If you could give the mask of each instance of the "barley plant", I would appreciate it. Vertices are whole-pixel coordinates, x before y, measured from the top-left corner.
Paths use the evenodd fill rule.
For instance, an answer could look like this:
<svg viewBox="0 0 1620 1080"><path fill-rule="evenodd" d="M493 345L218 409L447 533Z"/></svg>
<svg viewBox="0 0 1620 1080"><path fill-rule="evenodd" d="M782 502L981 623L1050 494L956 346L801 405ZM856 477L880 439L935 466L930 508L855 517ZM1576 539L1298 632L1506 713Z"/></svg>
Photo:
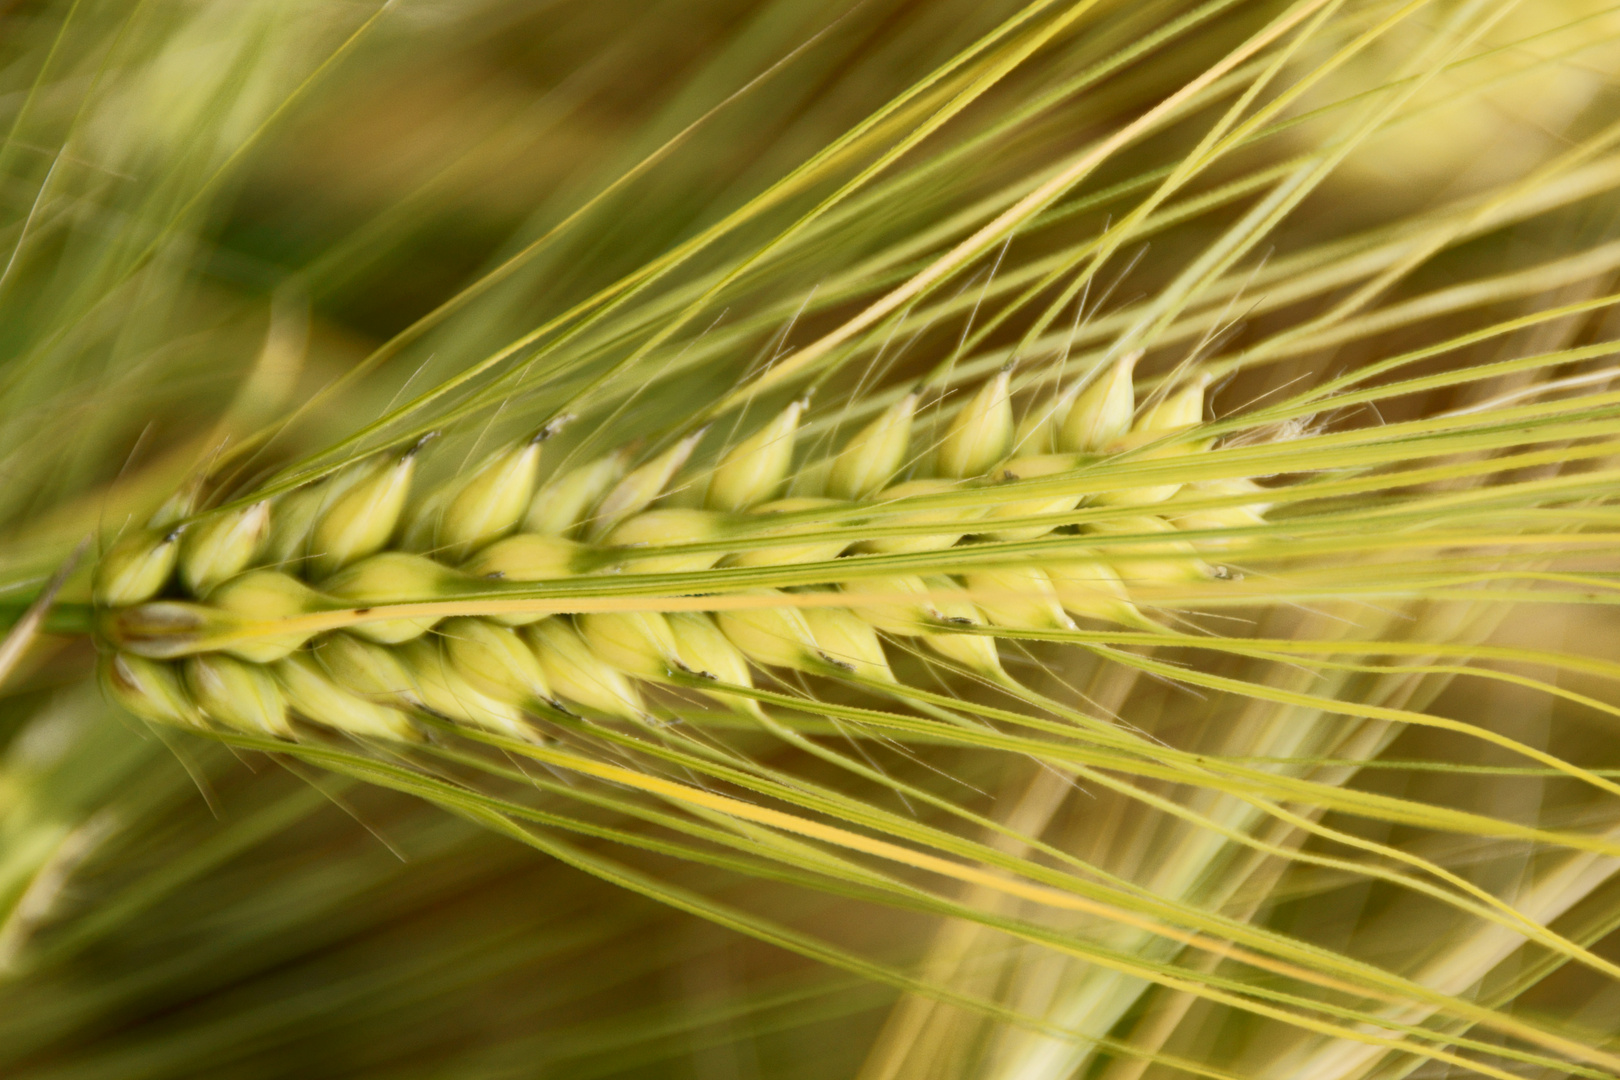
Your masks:
<svg viewBox="0 0 1620 1080"><path fill-rule="evenodd" d="M0 1075L19 1080L632 1077L1044 1080L1620 1077L1620 628L1609 615L1620 574L1620 8L1590 0L42 0L5 6L0 314Z"/></svg>

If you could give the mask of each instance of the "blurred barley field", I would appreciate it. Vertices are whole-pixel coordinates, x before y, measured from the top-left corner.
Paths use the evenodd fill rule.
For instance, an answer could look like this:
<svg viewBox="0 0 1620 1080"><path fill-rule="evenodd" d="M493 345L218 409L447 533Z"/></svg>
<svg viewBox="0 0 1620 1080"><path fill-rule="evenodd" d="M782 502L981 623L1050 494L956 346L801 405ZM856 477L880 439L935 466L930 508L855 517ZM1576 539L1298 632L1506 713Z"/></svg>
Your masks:
<svg viewBox="0 0 1620 1080"><path fill-rule="evenodd" d="M0 1076L18 1080L688 1078L695 1080L1620 1077L1620 627L1611 611L1620 567L1620 10L1602 0L463 0L41 0L0 5L0 613ZM628 773L591 773L432 725L422 745L184 730L132 717L96 681L111 646L89 583L102 553L181 492L197 516L268 498L432 434L419 470L433 484L566 412L541 460L544 478L616 448L647 455L689 431L709 463L791 401L808 400L786 493L819 497L817 463L909 392L944 419L1005 369L1020 422L1088 373L1137 353L1138 403L1199 375L1202 443L1174 460L1192 485L1247 451L1276 508L1199 551L1219 580L1151 580L1132 596L1147 625L1097 619L1026 632L990 617L1006 685L884 632L895 688L823 671L757 679L770 723L655 690L659 723L565 730L563 748ZM962 579L969 539L915 572ZM883 525L846 517L826 526L870 542Z"/></svg>

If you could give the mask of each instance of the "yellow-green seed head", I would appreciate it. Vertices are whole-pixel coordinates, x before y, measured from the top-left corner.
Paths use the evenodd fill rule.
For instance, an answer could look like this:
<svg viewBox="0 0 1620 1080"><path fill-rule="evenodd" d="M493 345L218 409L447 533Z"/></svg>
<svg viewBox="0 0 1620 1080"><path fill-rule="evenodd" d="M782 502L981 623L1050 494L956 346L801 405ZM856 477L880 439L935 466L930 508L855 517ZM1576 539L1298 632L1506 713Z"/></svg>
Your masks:
<svg viewBox="0 0 1620 1080"><path fill-rule="evenodd" d="M604 542L607 546L633 548L650 551L660 548L715 541L725 534L726 518L712 511L682 508L667 508L642 512L625 520L608 534ZM620 564L625 572L643 574L687 573L710 569L724 556L724 551L697 552L666 555L644 555L638 550L637 555Z"/></svg>
<svg viewBox="0 0 1620 1080"><path fill-rule="evenodd" d="M95 604L105 607L121 607L141 603L158 594L167 585L176 563L182 537L178 530L159 531L143 529L133 531L112 545L99 561L93 574L92 591Z"/></svg>
<svg viewBox="0 0 1620 1080"><path fill-rule="evenodd" d="M439 627L446 659L459 675L480 691L498 700L521 706L551 702L553 693L542 666L533 651L516 632L481 619L455 617Z"/></svg>
<svg viewBox="0 0 1620 1080"><path fill-rule="evenodd" d="M183 687L179 673L173 665L121 652L103 655L99 665L100 680L108 695L127 711L143 720L202 730L209 726Z"/></svg>
<svg viewBox="0 0 1620 1080"><path fill-rule="evenodd" d="M262 549L270 531L271 509L268 501L261 501L248 507L214 515L189 529L182 540L179 570L182 583L194 596L203 596L220 583L236 575L252 564Z"/></svg>
<svg viewBox="0 0 1620 1080"><path fill-rule="evenodd" d="M639 694L628 678L596 656L575 630L562 619L554 619L523 629L522 633L539 659L549 683L557 695L586 708L612 716L641 721L646 715L646 710Z"/></svg>
<svg viewBox="0 0 1620 1080"><path fill-rule="evenodd" d="M791 404L756 433L729 450L721 459L710 478L705 500L708 509L726 512L740 512L772 498L786 479L793 455L794 437L805 403L802 399Z"/></svg>
<svg viewBox="0 0 1620 1080"><path fill-rule="evenodd" d="M396 460L355 466L363 475L329 502L316 520L309 539L308 550L312 571L319 576L328 575L357 560L383 549L394 535L408 498L415 469L416 454L413 450Z"/></svg>
<svg viewBox="0 0 1620 1080"><path fill-rule="evenodd" d="M204 654L188 658L183 665L185 681L194 699L206 715L223 726L250 734L292 737L285 698L278 684L266 668L258 664L249 664L221 654Z"/></svg>
<svg viewBox="0 0 1620 1080"><path fill-rule="evenodd" d="M936 450L936 468L940 476L962 478L981 475L1010 452L1014 430L1014 421L1009 394L1010 372L1004 369L977 391L949 424Z"/></svg>
<svg viewBox="0 0 1620 1080"><path fill-rule="evenodd" d="M581 636L597 657L623 673L652 681L663 681L672 670L678 670L681 664L673 634L664 616L658 612L590 612L576 617L575 622Z"/></svg>
<svg viewBox="0 0 1620 1080"><path fill-rule="evenodd" d="M992 624L1013 629L1036 630L1065 630L1074 628L1073 622L1065 612L1049 577L1038 566L1025 566L977 570L962 575L968 592Z"/></svg>
<svg viewBox="0 0 1620 1080"><path fill-rule="evenodd" d="M370 702L406 710L419 709L424 705L412 677L394 650L347 633L339 632L322 636L315 644L312 654L326 674L342 688Z"/></svg>
<svg viewBox="0 0 1620 1080"><path fill-rule="evenodd" d="M915 393L907 395L892 405L854 436L832 461L825 483L825 492L833 498L857 501L867 499L891 483L905 463L911 439L917 397Z"/></svg>
<svg viewBox="0 0 1620 1080"><path fill-rule="evenodd" d="M312 657L304 653L294 653L274 664L272 671L293 710L312 722L361 738L378 738L394 740L419 740L419 735L404 712L360 697L340 687L326 675Z"/></svg>
<svg viewBox="0 0 1620 1080"><path fill-rule="evenodd" d="M623 477L629 462L629 451L622 449L567 471L542 485L531 501L521 526L523 532L560 536L567 535L584 523L590 511L611 487Z"/></svg>
<svg viewBox="0 0 1620 1080"><path fill-rule="evenodd" d="M603 499L586 528L588 538L598 539L611 533L621 521L642 511L664 492L671 479L683 467L703 435L701 430L684 438L655 458L632 471L616 484Z"/></svg>
<svg viewBox="0 0 1620 1080"><path fill-rule="evenodd" d="M444 505L437 522L436 543L441 554L450 561L460 561L475 550L515 529L524 516L534 492L541 451L540 438L536 438L492 456L466 480L457 481L454 493Z"/></svg>
<svg viewBox="0 0 1620 1080"><path fill-rule="evenodd" d="M1077 397L1056 431L1056 449L1068 452L1099 452L1107 449L1130 430L1135 404L1133 381L1134 369L1142 354L1139 350L1122 357L1090 383Z"/></svg>

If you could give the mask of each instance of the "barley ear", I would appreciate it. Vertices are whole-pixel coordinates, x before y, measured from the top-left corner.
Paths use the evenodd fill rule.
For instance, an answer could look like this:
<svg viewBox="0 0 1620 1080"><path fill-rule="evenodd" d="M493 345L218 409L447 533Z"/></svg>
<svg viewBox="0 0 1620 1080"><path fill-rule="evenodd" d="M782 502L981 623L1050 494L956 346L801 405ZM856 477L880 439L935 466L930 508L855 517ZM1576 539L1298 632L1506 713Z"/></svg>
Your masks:
<svg viewBox="0 0 1620 1080"><path fill-rule="evenodd" d="M936 451L936 468L941 476L960 478L980 475L1008 454L1011 447L1014 425L1009 393L1010 371L1004 369L977 391L950 423Z"/></svg>
<svg viewBox="0 0 1620 1080"><path fill-rule="evenodd" d="M917 395L912 392L897 401L852 437L831 463L825 486L826 493L835 499L856 500L867 499L890 483L903 465L910 445Z"/></svg>
<svg viewBox="0 0 1620 1080"><path fill-rule="evenodd" d="M704 504L708 509L729 512L743 511L773 497L786 478L792 460L795 432L806 403L801 399L791 404L757 432L734 447L723 456L710 478Z"/></svg>

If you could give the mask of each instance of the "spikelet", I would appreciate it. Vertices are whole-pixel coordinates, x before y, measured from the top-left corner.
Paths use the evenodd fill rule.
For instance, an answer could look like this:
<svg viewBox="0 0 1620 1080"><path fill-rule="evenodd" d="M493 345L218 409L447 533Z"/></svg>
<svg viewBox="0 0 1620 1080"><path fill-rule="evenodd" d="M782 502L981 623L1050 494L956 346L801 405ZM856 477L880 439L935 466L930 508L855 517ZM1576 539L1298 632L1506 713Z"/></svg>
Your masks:
<svg viewBox="0 0 1620 1080"><path fill-rule="evenodd" d="M572 469L542 485L531 500L521 526L522 532L561 536L569 535L584 523L588 512L625 473L630 456L627 447Z"/></svg>
<svg viewBox="0 0 1620 1080"><path fill-rule="evenodd" d="M435 551L450 561L461 561L479 547L512 531L524 517L534 492L543 441L551 432L543 431L520 445L494 454L466 479L459 479L448 486L435 525Z"/></svg>
<svg viewBox="0 0 1620 1080"><path fill-rule="evenodd" d="M558 536L529 533L520 533L495 542L478 553L462 566L465 572L476 577L517 582L533 582L565 579L580 571L586 549L584 545Z"/></svg>
<svg viewBox="0 0 1620 1080"><path fill-rule="evenodd" d="M383 549L392 537L403 513L410 491L419 445L398 459L355 466L360 473L357 479L329 501L319 513L310 532L308 550L311 568L318 575L328 575L357 560Z"/></svg>
<svg viewBox="0 0 1620 1080"><path fill-rule="evenodd" d="M498 700L522 706L553 702L553 692L540 662L528 644L514 631L479 619L463 617L449 620L439 627L446 658L462 678L484 693Z"/></svg>
<svg viewBox="0 0 1620 1080"><path fill-rule="evenodd" d="M587 709L626 719L641 720L646 716L646 709L637 690L624 675L594 654L590 647L565 620L553 619L524 629L522 633L539 658L548 682L556 694Z"/></svg>
<svg viewBox="0 0 1620 1080"><path fill-rule="evenodd" d="M905 553L943 550L956 544L967 532L965 525L985 512L984 508L952 506L933 509L886 512L876 519L878 526L940 526L938 530L909 535L874 538L857 543L856 550L870 553ZM960 483L941 479L921 479L903 482L887 489L878 496L879 505L915 497L945 493L960 490Z"/></svg>
<svg viewBox="0 0 1620 1080"><path fill-rule="evenodd" d="M1079 382L1031 403L1015 429L1011 453L1018 456L1050 454L1058 450L1058 433L1083 387Z"/></svg>
<svg viewBox="0 0 1620 1080"><path fill-rule="evenodd" d="M848 610L828 607L809 607L802 614L815 645L817 658L833 668L869 680L894 682L895 678L876 634L871 625Z"/></svg>
<svg viewBox="0 0 1620 1080"><path fill-rule="evenodd" d="M458 584L464 580L462 575L425 556L404 552L382 552L354 564L322 582L321 589L333 598L361 607L429 601L454 595ZM392 644L412 639L430 630L439 620L434 615L398 619L365 621L354 626L352 631L377 642Z"/></svg>
<svg viewBox="0 0 1620 1080"><path fill-rule="evenodd" d="M395 651L365 639L346 633L335 633L323 636L314 646L312 654L328 676L342 688L368 701L408 711L424 708L424 704L412 677Z"/></svg>
<svg viewBox="0 0 1620 1080"><path fill-rule="evenodd" d="M604 542L609 547L648 549L709 542L719 539L724 534L724 518L712 511L684 508L667 508L642 512L624 521L608 534ZM724 555L724 551L711 551L628 558L617 565L626 572L648 574L683 573L705 570L715 565Z"/></svg>
<svg viewBox="0 0 1620 1080"><path fill-rule="evenodd" d="M974 601L993 625L1023 630L1069 630L1075 626L1065 611L1051 580L1039 566L1026 565L1016 567L975 570L963 574L964 583Z"/></svg>
<svg viewBox="0 0 1620 1080"><path fill-rule="evenodd" d="M622 520L647 508L651 502L664 492L673 477L683 466L704 434L702 429L679 441L663 453L629 473L608 492L586 525L587 537L598 539L610 533Z"/></svg>
<svg viewBox="0 0 1620 1080"><path fill-rule="evenodd" d="M917 395L911 392L889 407L878 417L857 433L831 461L824 485L825 493L834 499L859 501L869 498L891 483L905 462L910 445Z"/></svg>
<svg viewBox="0 0 1620 1080"><path fill-rule="evenodd" d="M576 617L575 622L582 639L599 658L622 673L651 681L664 681L670 673L683 667L673 634L664 616L657 612L606 612L586 614Z"/></svg>
<svg viewBox="0 0 1620 1080"><path fill-rule="evenodd" d="M1086 526L1087 534L1097 536L1120 535L1146 535L1148 539L1109 545L1103 550L1108 562L1117 572L1125 587L1130 588L1206 582L1219 576L1216 570L1201 558L1191 543L1175 538L1180 531L1161 517L1145 515L1094 522Z"/></svg>
<svg viewBox="0 0 1620 1080"><path fill-rule="evenodd" d="M986 525L1001 519L1065 514L1075 509L1081 501L1080 495L1058 495L996 503L984 515ZM1007 482L1051 476L1074 470L1085 460L1075 455L1028 455L1009 460L998 469L1000 479ZM980 535L993 539L1009 541L1031 539L1044 535L1054 527L1037 525L1008 529L984 529Z"/></svg>
<svg viewBox="0 0 1620 1080"><path fill-rule="evenodd" d="M246 507L215 515L188 530L183 537L179 562L179 572L182 583L194 596L203 596L215 586L241 572L253 562L268 535L270 522L270 506L267 500Z"/></svg>
<svg viewBox="0 0 1620 1080"><path fill-rule="evenodd" d="M682 668L698 677L737 686L753 687L752 677L746 657L724 635L708 615L689 612L673 612L666 619ZM707 693L722 704L743 714L758 717L762 711L758 702L750 698L716 691Z"/></svg>
<svg viewBox="0 0 1620 1080"><path fill-rule="evenodd" d="M1265 514L1272 504L1263 497L1267 489L1246 478L1223 478L1196 482L1184 486L1162 506L1161 512L1178 530L1217 531L1258 526L1265 523ZM1258 494L1262 498L1237 505L1198 507L1197 503ZM1212 547L1222 549L1242 546L1247 538L1211 538L1205 541ZM1181 509L1185 504L1194 504L1191 509Z"/></svg>
<svg viewBox="0 0 1620 1080"><path fill-rule="evenodd" d="M1128 449L1160 442L1167 437L1196 426L1202 421L1207 376L1200 373L1187 384L1146 409L1137 420L1129 433L1116 442L1116 448ZM1144 506L1160 503L1174 496L1181 486L1178 482L1118 489L1097 495L1091 501L1097 505ZM1132 456L1131 461L1143 462L1169 459L1193 453L1205 448L1206 442L1190 440L1168 442Z"/></svg>
<svg viewBox="0 0 1620 1080"><path fill-rule="evenodd" d="M131 532L112 545L99 561L93 575L92 591L95 604L104 607L121 607L141 603L157 595L169 581L177 561L182 533L179 529L157 530L143 529Z"/></svg>
<svg viewBox="0 0 1620 1080"><path fill-rule="evenodd" d="M315 482L295 489L273 500L270 532L263 551L263 558L267 565L278 568L294 568L304 560L310 535L323 507L331 496L334 486L329 482Z"/></svg>
<svg viewBox="0 0 1620 1080"><path fill-rule="evenodd" d="M195 701L209 718L224 726L248 733L288 737L292 735L284 696L278 684L265 667L259 664L249 664L220 654L204 654L188 658L183 664L185 683Z"/></svg>
<svg viewBox="0 0 1620 1080"><path fill-rule="evenodd" d="M1072 615L1136 627L1153 626L1130 602L1128 593L1117 571L1107 563L1095 558L1075 557L1042 562L1041 568L1049 579L1060 605Z"/></svg>
<svg viewBox="0 0 1620 1080"><path fill-rule="evenodd" d="M942 618L937 609L931 604L929 587L922 577L915 575L885 575L864 578L843 584L840 589L851 597L852 610L880 631L898 635L917 635Z"/></svg>
<svg viewBox="0 0 1620 1080"><path fill-rule="evenodd" d="M1010 451L1014 432L1014 424L1009 393L1010 371L1004 369L977 391L949 423L936 451L935 459L937 472L944 477L963 478L981 475Z"/></svg>
<svg viewBox="0 0 1620 1080"><path fill-rule="evenodd" d="M526 739L532 737L532 730L525 721L521 710L506 702L485 694L462 676L446 660L435 639L418 638L398 647L396 651L425 707L441 718L505 735Z"/></svg>
<svg viewBox="0 0 1620 1080"><path fill-rule="evenodd" d="M725 565L739 567L763 567L827 561L838 557L850 544L846 537L831 538L793 545L764 545L737 552L727 558ZM795 497L776 501L756 508L755 515L795 513L845 505L832 498ZM814 521L759 535L768 536L836 532L836 527Z"/></svg>
<svg viewBox="0 0 1620 1080"><path fill-rule="evenodd" d="M785 480L792 460L795 430L807 402L800 400L791 404L757 432L731 449L722 457L710 479L705 499L705 508L725 512L740 512L772 498Z"/></svg>
<svg viewBox="0 0 1620 1080"><path fill-rule="evenodd" d="M800 670L821 670L823 665L819 658L817 643L801 612L784 602L775 606L753 607L722 611L716 615L716 623L726 638L751 661L762 666L774 666ZM783 594L772 590L753 595L782 598Z"/></svg>
<svg viewBox="0 0 1620 1080"><path fill-rule="evenodd" d="M120 652L103 654L99 666L100 683L111 698L130 713L147 721L207 731L208 725L182 684L179 672L170 664Z"/></svg>
<svg viewBox="0 0 1620 1080"><path fill-rule="evenodd" d="M255 570L239 576L214 590L209 599L210 607L246 622L269 622L322 610L330 606L320 595L296 578L275 570ZM258 634L225 644L223 650L253 663L270 663L299 648L313 636L313 630L292 629L284 632Z"/></svg>
<svg viewBox="0 0 1620 1080"><path fill-rule="evenodd" d="M293 710L310 721L359 738L378 738L388 740L416 740L420 737L407 715L399 710L367 700L348 691L334 683L307 654L294 653L274 664L271 669Z"/></svg>
<svg viewBox="0 0 1620 1080"><path fill-rule="evenodd" d="M1143 353L1136 351L1120 358L1106 371L1100 373L1076 398L1055 432L1055 448L1067 452L1100 452L1108 449L1129 431L1135 407L1133 381L1134 368Z"/></svg>
<svg viewBox="0 0 1620 1080"><path fill-rule="evenodd" d="M1008 678L1001 666L995 640L988 635L965 632L971 629L981 629L987 625L984 616L965 590L949 578L942 576L930 576L923 579L937 620L946 631L925 633L921 638L931 650L961 665L971 671L997 681L1003 681Z"/></svg>

